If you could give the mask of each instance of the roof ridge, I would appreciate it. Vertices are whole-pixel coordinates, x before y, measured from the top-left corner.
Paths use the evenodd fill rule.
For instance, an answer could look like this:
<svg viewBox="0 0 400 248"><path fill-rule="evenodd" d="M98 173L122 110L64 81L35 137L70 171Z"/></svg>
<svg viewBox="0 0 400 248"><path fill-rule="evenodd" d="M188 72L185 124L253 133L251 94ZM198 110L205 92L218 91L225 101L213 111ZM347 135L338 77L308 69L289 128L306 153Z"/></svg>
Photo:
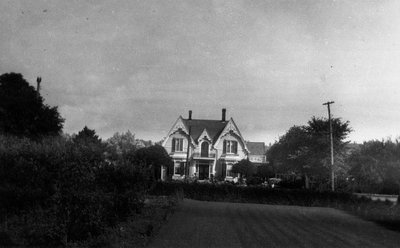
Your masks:
<svg viewBox="0 0 400 248"><path fill-rule="evenodd" d="M183 120L188 121L192 121L190 120L194 121L193 120L197 121L195 120L200 121L212 121L224 123L222 122L229 122L227 121L218 120L210 119L192 119L194 118L190 119L187 119L183 118Z"/></svg>

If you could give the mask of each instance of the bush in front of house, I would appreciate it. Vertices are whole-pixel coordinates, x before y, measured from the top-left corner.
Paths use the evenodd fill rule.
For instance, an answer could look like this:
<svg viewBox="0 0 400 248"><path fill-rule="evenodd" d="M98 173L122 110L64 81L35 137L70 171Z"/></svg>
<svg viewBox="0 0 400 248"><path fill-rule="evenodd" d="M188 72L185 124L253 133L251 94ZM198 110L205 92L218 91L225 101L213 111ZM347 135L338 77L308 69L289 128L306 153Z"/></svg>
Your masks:
<svg viewBox="0 0 400 248"><path fill-rule="evenodd" d="M323 191L315 191L300 189L275 189L259 186L249 186L245 187L228 184L229 183L221 184L191 183L177 182L158 182L151 192L152 194L161 195L168 195L172 194L177 190L182 190L186 198L209 201L242 202L254 203L271 204L310 206L333 206L341 203L357 201L360 200L348 193Z"/></svg>

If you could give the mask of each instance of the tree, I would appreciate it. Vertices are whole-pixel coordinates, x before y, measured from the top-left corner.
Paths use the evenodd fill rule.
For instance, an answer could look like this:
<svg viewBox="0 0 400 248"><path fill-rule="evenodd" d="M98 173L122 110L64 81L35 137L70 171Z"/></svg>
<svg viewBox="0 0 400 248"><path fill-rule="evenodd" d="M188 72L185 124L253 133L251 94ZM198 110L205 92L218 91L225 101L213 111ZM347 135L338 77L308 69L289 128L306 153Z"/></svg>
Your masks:
<svg viewBox="0 0 400 248"><path fill-rule="evenodd" d="M309 188L309 176L324 178L328 176L330 169L329 161L330 157L329 126L329 121L324 118L320 118L312 117L307 126L292 126L276 143L272 145L267 154L268 160L277 172L288 174L304 175L306 188ZM338 170L344 170L342 160L343 154L345 150L345 144L344 140L351 131L349 126L349 122L344 122L337 118L333 118L332 121L336 163Z"/></svg>
<svg viewBox="0 0 400 248"><path fill-rule="evenodd" d="M354 152L348 157L346 161L351 168L349 172L354 179L353 186L355 191L375 193L385 193L396 194L399 192L400 184L400 145L397 140L393 143L391 140L383 141L374 140L372 141L365 142L361 146L359 151Z"/></svg>
<svg viewBox="0 0 400 248"><path fill-rule="evenodd" d="M257 166L257 171L256 175L263 181L265 181L269 178L273 177L275 173L273 167L268 164L261 164L263 165Z"/></svg>
<svg viewBox="0 0 400 248"><path fill-rule="evenodd" d="M43 99L37 91L31 86L28 83L21 74L11 73L0 75L0 133L35 138L45 135L58 135L62 131L64 119L62 119L56 107L50 107L44 103Z"/></svg>
<svg viewBox="0 0 400 248"><path fill-rule="evenodd" d="M108 157L111 161L115 161L119 159L127 159L132 158L137 148L137 140L135 139L135 135L133 134L128 130L126 133L115 133L112 137L107 140L107 149Z"/></svg>
<svg viewBox="0 0 400 248"><path fill-rule="evenodd" d="M286 134L280 137L279 141L272 145L268 151L267 156L270 163L275 169L279 173L301 173L307 165L307 155L309 151L308 145L310 142L310 137L306 130L305 126L292 126L286 133Z"/></svg>
<svg viewBox="0 0 400 248"><path fill-rule="evenodd" d="M76 158L79 158L83 162L93 165L98 165L104 161L104 157L106 149L106 145L102 143L102 141L96 133L95 130L89 129L86 125L77 135L72 138L74 153L76 154Z"/></svg>
<svg viewBox="0 0 400 248"><path fill-rule="evenodd" d="M234 164L231 171L233 173L239 173L241 177L245 177L246 178L251 176L255 174L257 169L254 164L250 161L246 159L242 159L242 160Z"/></svg>
<svg viewBox="0 0 400 248"><path fill-rule="evenodd" d="M319 118L313 117L305 128L311 137L311 142L310 151L312 151L312 156L309 157L310 159L309 163L311 167L318 168L322 165L326 168L325 172L331 172L330 157L329 121L327 118ZM342 178L346 176L349 168L344 161L346 153L346 147L348 143L345 140L352 130L350 127L349 121L343 121L339 118L332 118L332 132L334 152L334 171L337 178Z"/></svg>
<svg viewBox="0 0 400 248"><path fill-rule="evenodd" d="M97 136L95 130L90 129L86 126L80 131L79 131L77 135L73 138L73 142L75 143L86 144L101 144L101 140L98 135Z"/></svg>
<svg viewBox="0 0 400 248"><path fill-rule="evenodd" d="M159 145L153 145L153 146L141 148L136 151L134 156L134 160L135 164L139 164L145 167L145 168L149 168L152 172L153 178L157 179L161 179L161 169L164 165L167 169L167 175L171 175L173 168L173 164L172 160L165 149Z"/></svg>

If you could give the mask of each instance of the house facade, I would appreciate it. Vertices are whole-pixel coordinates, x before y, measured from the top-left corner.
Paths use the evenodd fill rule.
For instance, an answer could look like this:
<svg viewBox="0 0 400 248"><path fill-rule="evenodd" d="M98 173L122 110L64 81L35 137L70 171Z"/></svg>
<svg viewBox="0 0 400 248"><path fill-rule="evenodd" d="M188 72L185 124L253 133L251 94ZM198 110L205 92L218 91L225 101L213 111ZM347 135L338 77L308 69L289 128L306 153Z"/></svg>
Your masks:
<svg viewBox="0 0 400 248"><path fill-rule="evenodd" d="M192 119L192 111L189 111L189 115L187 119L179 116L162 144L174 162L173 179L196 178L199 180L206 180L216 178L223 180L232 180L235 176L231 171L232 165L241 160L248 158L249 152L246 143L233 119L226 120L226 109L222 109L222 115L220 120Z"/></svg>

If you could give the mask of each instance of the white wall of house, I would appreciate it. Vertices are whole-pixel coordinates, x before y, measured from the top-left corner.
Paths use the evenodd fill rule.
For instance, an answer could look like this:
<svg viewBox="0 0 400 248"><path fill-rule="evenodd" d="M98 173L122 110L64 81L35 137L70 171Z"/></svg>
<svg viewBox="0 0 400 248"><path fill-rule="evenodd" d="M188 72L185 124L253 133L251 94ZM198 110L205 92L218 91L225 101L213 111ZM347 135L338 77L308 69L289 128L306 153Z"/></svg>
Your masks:
<svg viewBox="0 0 400 248"><path fill-rule="evenodd" d="M266 156L264 155L249 155L249 160L254 163L266 163Z"/></svg>
<svg viewBox="0 0 400 248"><path fill-rule="evenodd" d="M182 149L181 153L182 152L186 154L187 150L187 146L188 142L186 134L182 132L176 132L169 137L168 137L164 147L168 153L171 153L173 151L172 147L173 139L182 139L183 142ZM177 152L179 151L174 151Z"/></svg>
<svg viewBox="0 0 400 248"><path fill-rule="evenodd" d="M215 147L217 150L217 155L218 155L217 159L221 158L221 156L223 156L231 154L233 156L231 157L236 157L240 160L239 161L245 158L246 158L246 153L244 145L241 141L239 137L233 134L232 134L229 133L224 136L223 136ZM231 141L236 141L238 145L237 148L237 153L235 154L230 153L224 154L223 151L224 140Z"/></svg>
<svg viewBox="0 0 400 248"><path fill-rule="evenodd" d="M214 167L215 175L220 177L221 173L225 174L225 180L233 180L233 176L230 172L232 165L241 160L247 158L247 153L244 144L238 136L231 133L229 133L223 136L215 147L217 150L217 161ZM223 146L224 146L225 141L237 141L237 150L236 154L228 151L225 154Z"/></svg>

